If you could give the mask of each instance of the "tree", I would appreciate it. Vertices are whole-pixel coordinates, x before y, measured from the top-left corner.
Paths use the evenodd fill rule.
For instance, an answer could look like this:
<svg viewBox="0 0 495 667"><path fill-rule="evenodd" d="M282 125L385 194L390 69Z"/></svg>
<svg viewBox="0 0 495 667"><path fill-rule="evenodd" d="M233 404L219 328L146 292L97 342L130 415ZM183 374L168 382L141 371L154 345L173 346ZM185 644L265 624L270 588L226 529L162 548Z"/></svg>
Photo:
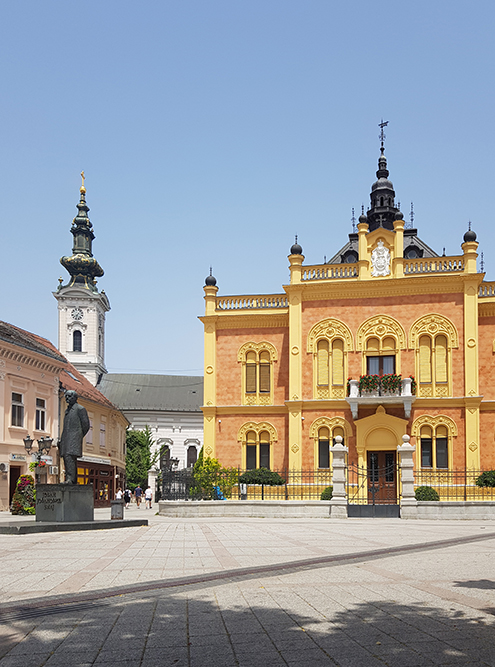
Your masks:
<svg viewBox="0 0 495 667"><path fill-rule="evenodd" d="M215 499L216 496L214 487L218 487L225 497L230 498L232 493L232 488L237 484L238 474L238 470L235 468L222 467L218 459L203 456L203 450L202 448L194 467L193 474L195 486L191 488L190 493L192 498Z"/></svg>
<svg viewBox="0 0 495 667"><path fill-rule="evenodd" d="M126 459L126 471L127 483L132 492L138 485L146 489L148 483L148 472L156 462L156 454L152 453L154 442L150 428L147 426L142 430L127 430L126 445L127 450Z"/></svg>

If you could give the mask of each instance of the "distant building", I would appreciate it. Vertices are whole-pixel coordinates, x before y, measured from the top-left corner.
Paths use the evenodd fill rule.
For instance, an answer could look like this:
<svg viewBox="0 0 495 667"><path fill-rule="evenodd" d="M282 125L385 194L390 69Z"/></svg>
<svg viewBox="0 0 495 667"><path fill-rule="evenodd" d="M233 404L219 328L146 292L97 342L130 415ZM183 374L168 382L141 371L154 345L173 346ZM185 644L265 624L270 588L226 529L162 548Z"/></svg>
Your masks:
<svg viewBox="0 0 495 667"><path fill-rule="evenodd" d="M146 425L151 428L156 445L155 450L158 454L157 466L163 468L170 458L178 459L178 468L193 466L203 443L203 419L201 408L203 401L203 377L142 374L116 374L110 373L103 376L98 388L114 405L118 407L129 421L132 429L144 429Z"/></svg>
<svg viewBox="0 0 495 667"><path fill-rule="evenodd" d="M96 388L69 363L49 341L34 334L4 322L0 322L0 510L8 510L19 475L29 473L29 464L35 460L35 456L27 454L23 441L28 435L35 441L33 448L37 452L37 440L48 437L53 439L53 445L48 454L43 457L47 465L39 474L39 482L44 483L55 483L64 479L63 462L59 458L57 443L61 433L66 406L64 390L75 389L79 396L79 403L87 409L91 422L91 428L83 443L83 455L78 464L78 483L93 483L95 490L95 506L109 505L117 484L124 482L126 418Z"/></svg>
<svg viewBox="0 0 495 667"><path fill-rule="evenodd" d="M103 276L104 272L92 254L92 242L95 237L93 227L88 216L89 209L86 203L86 191L83 178L83 184L80 189L80 200L77 205L78 213L73 220L71 231L74 237L71 257L62 257L60 261L70 275L70 281L64 286L62 279L54 295L58 302L58 349L94 386L106 371L105 362L105 317L110 308L110 303L104 291L99 292L95 278Z"/></svg>

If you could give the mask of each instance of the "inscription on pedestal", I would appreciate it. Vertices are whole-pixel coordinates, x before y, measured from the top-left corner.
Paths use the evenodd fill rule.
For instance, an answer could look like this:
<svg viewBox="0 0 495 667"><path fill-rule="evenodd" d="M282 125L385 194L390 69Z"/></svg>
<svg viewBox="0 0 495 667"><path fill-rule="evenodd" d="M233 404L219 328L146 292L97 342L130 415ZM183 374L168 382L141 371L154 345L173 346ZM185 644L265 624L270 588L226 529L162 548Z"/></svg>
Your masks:
<svg viewBox="0 0 495 667"><path fill-rule="evenodd" d="M94 504L93 485L38 484L36 487L36 521L51 522L63 522L94 521Z"/></svg>

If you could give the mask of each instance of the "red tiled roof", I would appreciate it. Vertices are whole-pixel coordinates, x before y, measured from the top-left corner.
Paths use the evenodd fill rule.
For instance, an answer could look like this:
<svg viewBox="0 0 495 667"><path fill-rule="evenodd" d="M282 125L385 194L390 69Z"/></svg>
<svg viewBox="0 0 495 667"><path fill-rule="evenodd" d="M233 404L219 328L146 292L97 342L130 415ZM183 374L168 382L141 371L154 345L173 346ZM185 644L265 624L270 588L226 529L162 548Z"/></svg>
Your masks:
<svg viewBox="0 0 495 667"><path fill-rule="evenodd" d="M64 390L75 390L79 396L105 407L117 410L117 408L78 371L57 349L51 342L37 335L5 322L0 321L0 340L7 342L12 345L17 346L48 357L57 361L63 368L59 377L60 383Z"/></svg>

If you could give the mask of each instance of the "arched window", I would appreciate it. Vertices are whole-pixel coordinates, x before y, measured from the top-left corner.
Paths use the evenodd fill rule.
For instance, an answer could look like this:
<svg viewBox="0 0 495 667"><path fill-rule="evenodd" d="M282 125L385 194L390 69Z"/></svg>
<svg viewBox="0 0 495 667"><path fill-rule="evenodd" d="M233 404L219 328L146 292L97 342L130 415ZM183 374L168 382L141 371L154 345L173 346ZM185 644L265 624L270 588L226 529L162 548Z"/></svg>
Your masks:
<svg viewBox="0 0 495 667"><path fill-rule="evenodd" d="M246 435L246 469L254 469L262 467L270 469L270 434L266 431L262 431L258 434L254 431L249 431Z"/></svg>
<svg viewBox="0 0 495 667"><path fill-rule="evenodd" d="M269 343L247 343L240 348L238 355L238 361L243 362L242 395L244 405L267 405L273 403L273 374L272 364L276 359L276 352L274 347Z"/></svg>
<svg viewBox="0 0 495 667"><path fill-rule="evenodd" d="M366 342L366 370L368 375L383 375L394 374L396 369L396 342L393 337L388 336L381 339L374 337L368 338Z"/></svg>
<svg viewBox="0 0 495 667"><path fill-rule="evenodd" d="M165 445L161 448L160 453L160 469L166 469L169 467L170 455L170 449L168 445Z"/></svg>
<svg viewBox="0 0 495 667"><path fill-rule="evenodd" d="M436 314L432 314L423 317L416 321L411 328L410 339L410 347L416 350L416 375L418 382L418 393L420 397L427 397L434 396L438 397L451 396L453 391L452 384L451 358L452 348L458 347L458 335L453 323L444 316Z"/></svg>
<svg viewBox="0 0 495 667"><path fill-rule="evenodd" d="M421 446L421 468L448 469L449 465L448 440L448 431L445 425L440 425L435 428L427 424L421 428L420 438Z"/></svg>
<svg viewBox="0 0 495 667"><path fill-rule="evenodd" d="M197 450L195 446L194 445L190 445L187 450L187 466L188 468L193 467L197 460Z"/></svg>
<svg viewBox="0 0 495 667"><path fill-rule="evenodd" d="M326 427L321 427L318 432L318 468L330 468L330 438L329 429Z"/></svg>
<svg viewBox="0 0 495 667"><path fill-rule="evenodd" d="M330 342L326 339L319 340L317 344L317 383L319 388L330 387L334 388L332 395L336 393L335 389L343 387L344 383L344 344L343 340L337 338Z"/></svg>
<svg viewBox="0 0 495 667"><path fill-rule="evenodd" d="M350 426L344 419L339 417L330 418L324 417L320 417L313 422L310 427L310 438L314 440L315 446L315 468L323 470L331 468L331 446L336 444L336 436L342 437L342 444L345 444L346 432L349 436L351 432Z"/></svg>
<svg viewBox="0 0 495 667"><path fill-rule="evenodd" d="M73 351L76 351L81 352L82 350L82 334L80 330L75 330L73 333Z"/></svg>

